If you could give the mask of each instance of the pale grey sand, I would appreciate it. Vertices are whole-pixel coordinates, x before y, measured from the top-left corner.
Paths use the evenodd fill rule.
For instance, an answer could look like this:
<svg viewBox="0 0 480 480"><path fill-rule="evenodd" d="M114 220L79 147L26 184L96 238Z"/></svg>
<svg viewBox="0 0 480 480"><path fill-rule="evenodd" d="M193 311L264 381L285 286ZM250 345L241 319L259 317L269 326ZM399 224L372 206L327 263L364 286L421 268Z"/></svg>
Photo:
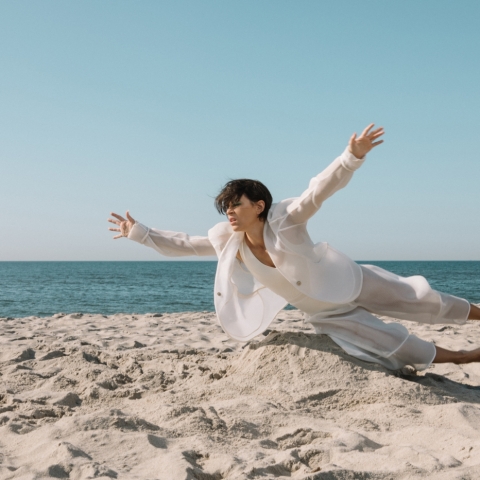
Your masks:
<svg viewBox="0 0 480 480"><path fill-rule="evenodd" d="M218 326L213 313L185 313L160 315L57 315L47 318L0 319L1 362L0 423L0 479L89 478L200 480L289 478L304 479L480 479L480 365L445 365L433 367L419 375L406 377L348 356L327 337L315 335L298 311L283 311L275 321L268 336L260 336L246 346L229 339ZM428 326L404 322L410 331L448 348L472 348L480 345L480 323L455 327Z"/></svg>

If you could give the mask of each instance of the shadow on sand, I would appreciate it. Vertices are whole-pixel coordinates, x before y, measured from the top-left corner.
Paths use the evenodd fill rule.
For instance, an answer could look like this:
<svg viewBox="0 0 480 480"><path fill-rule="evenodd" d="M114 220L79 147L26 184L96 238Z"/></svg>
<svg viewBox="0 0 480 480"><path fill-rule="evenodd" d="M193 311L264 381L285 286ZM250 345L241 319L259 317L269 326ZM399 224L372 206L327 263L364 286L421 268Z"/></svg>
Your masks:
<svg viewBox="0 0 480 480"><path fill-rule="evenodd" d="M480 386L474 386L454 381L443 376L434 373L426 372L407 374L401 371L395 371L389 370L378 364L366 362L351 356L342 350L331 338L326 335L312 334L306 334L302 332L289 332L269 331L267 337L257 343L248 344L250 349L255 349L269 345L287 345L315 350L326 353L334 354L340 357L345 361L360 367L368 371L382 372L388 376L390 375L395 376L407 382L415 383L421 385L429 390L434 394L446 398L450 402L464 402L480 404Z"/></svg>

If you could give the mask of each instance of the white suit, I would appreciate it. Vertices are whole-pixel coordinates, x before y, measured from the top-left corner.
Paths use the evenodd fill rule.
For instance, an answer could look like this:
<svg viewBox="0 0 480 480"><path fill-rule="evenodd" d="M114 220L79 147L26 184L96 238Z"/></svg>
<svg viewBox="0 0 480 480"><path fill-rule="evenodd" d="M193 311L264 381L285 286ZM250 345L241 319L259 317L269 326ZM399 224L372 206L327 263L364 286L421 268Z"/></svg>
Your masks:
<svg viewBox="0 0 480 480"><path fill-rule="evenodd" d="M299 290L306 295L319 300L339 304L346 304L352 301L359 295L362 284L362 271L359 265L326 243L313 243L308 234L306 227L308 219L319 209L324 200L347 184L355 171L363 162L346 150L329 167L311 180L308 188L300 197L288 199L272 205L265 223L264 238L267 250L278 270ZM240 341L247 341L265 330L281 309L287 304L285 300L266 288L240 266L236 255L244 236L244 232L234 232L228 222L222 222L210 229L207 237L194 237L181 233L150 229L137 223L130 232L129 238L151 247L168 256L217 254L219 258L215 283L215 307L219 321L227 334Z"/></svg>
<svg viewBox="0 0 480 480"><path fill-rule="evenodd" d="M405 342L409 335L405 327L398 324L390 328L368 313L368 306L354 303L361 293L364 268L326 243L313 243L308 234L306 226L308 219L318 211L324 200L346 185L365 160L354 157L347 149L318 175L311 179L308 187L300 197L287 199L271 206L264 228L264 238L266 249L277 269L299 292L314 300L334 304L334 308L310 317L314 321L321 321L322 327L316 326L317 331L328 334L350 353L371 361L378 361L376 357L369 358L362 349L366 342L371 346L371 336L384 337L390 335L387 343L368 350L376 355L389 356ZM222 327L227 334L240 341L246 341L263 332L279 312L287 303L285 299L260 283L235 257L244 238L244 232L234 232L228 222L222 222L210 229L207 237L190 236L184 233L150 229L137 222L129 233L129 238L153 248L166 256L203 255L218 255L218 261L214 292L216 313ZM453 309L441 303L463 301L457 311L462 311L453 322L464 323L464 313L468 314L469 304L464 300L438 293L431 289L423 277L412 277L405 279L391 275L390 280L401 279L399 284L408 289L422 290L421 295L438 304L438 313L427 314L428 323L443 319L441 313ZM357 340L351 325L358 321L364 328L364 340ZM371 285L382 276L368 270L368 277L374 275ZM401 318L411 319L416 316L410 312ZM334 314L336 319L328 321Z"/></svg>

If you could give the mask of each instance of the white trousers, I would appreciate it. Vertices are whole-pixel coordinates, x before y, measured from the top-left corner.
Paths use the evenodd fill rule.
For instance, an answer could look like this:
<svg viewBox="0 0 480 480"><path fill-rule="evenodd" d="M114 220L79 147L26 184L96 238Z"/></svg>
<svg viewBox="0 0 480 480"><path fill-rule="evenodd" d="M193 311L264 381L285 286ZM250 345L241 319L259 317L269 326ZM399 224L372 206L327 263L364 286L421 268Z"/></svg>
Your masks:
<svg viewBox="0 0 480 480"><path fill-rule="evenodd" d="M361 265L363 276L363 283L361 293L353 303L353 310L346 313L315 319L314 315L310 320L318 333L327 334L348 353L363 360L379 363L390 369L399 369L409 364L418 370L428 368L435 357L436 351L433 343L422 340L409 332L403 325L396 323L385 323L372 314L431 324L462 324L466 322L470 309L470 303L464 299L436 291L432 288L423 276L402 277L374 265Z"/></svg>

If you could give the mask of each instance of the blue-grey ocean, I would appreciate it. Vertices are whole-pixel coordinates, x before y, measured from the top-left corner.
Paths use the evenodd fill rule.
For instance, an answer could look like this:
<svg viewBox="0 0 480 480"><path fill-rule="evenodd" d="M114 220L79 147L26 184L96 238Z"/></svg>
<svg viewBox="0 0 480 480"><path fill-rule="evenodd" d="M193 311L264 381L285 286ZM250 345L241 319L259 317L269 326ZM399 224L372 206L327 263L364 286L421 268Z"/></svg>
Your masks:
<svg viewBox="0 0 480 480"><path fill-rule="evenodd" d="M76 312L101 314L196 311L213 311L213 284L217 262L195 261L159 261L155 262L0 262L0 317L49 316L57 312L70 313ZM370 261L361 263L374 264L403 276L424 275L435 289L461 297L480 304L480 261Z"/></svg>

